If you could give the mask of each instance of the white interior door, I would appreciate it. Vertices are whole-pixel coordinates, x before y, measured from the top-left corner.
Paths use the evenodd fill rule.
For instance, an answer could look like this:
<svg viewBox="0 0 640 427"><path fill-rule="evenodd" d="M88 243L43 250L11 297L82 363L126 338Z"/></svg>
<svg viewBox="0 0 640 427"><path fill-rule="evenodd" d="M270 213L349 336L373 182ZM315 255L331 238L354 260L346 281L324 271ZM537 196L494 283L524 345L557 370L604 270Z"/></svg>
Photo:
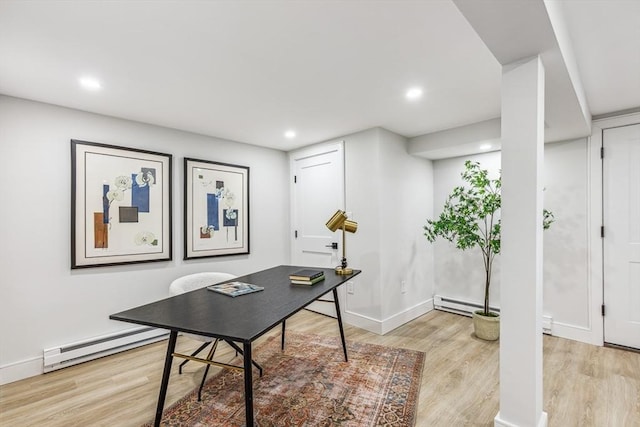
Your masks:
<svg viewBox="0 0 640 427"><path fill-rule="evenodd" d="M603 213L605 232L603 243L604 265L604 301L605 305L604 328L604 342L640 349L640 124L631 125L603 130L604 157L603 162Z"/></svg>
<svg viewBox="0 0 640 427"><path fill-rule="evenodd" d="M343 142L324 144L292 152L290 156L292 180L292 222L293 234L291 261L293 265L317 267L334 267L337 263L338 250L335 244L341 245L340 234L331 232L325 225L328 219L339 209L344 209L344 159ZM308 307L312 310L335 317L335 310L331 294L322 298L331 302L317 302ZM339 298L344 301L343 291L339 288Z"/></svg>

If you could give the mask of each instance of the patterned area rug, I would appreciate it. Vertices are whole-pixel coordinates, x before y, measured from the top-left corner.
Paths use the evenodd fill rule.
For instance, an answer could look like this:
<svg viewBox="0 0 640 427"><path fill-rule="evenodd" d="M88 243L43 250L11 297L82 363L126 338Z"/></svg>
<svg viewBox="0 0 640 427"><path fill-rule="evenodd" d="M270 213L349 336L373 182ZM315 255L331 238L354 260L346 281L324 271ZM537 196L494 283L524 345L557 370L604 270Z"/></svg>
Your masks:
<svg viewBox="0 0 640 427"><path fill-rule="evenodd" d="M285 351L280 351L280 337L271 337L253 350L254 359L264 367L264 375L260 378L254 369L254 404L255 424L259 426L414 426L425 353L415 351L347 341L349 363L345 362L339 338L288 333ZM226 369L208 380L203 390L203 401L198 403L196 389L164 411L162 426L244 426L244 389L242 372Z"/></svg>

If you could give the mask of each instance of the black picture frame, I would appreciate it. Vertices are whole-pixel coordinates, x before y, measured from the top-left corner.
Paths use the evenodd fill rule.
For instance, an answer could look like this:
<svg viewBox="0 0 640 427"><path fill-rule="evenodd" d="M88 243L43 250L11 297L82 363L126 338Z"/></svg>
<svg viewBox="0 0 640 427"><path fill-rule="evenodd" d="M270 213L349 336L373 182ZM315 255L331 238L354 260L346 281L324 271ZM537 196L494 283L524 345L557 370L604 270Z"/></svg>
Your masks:
<svg viewBox="0 0 640 427"><path fill-rule="evenodd" d="M172 155L151 151L72 139L71 144L71 269L172 260Z"/></svg>
<svg viewBox="0 0 640 427"><path fill-rule="evenodd" d="M199 159L184 158L184 260L212 257L246 254L250 254L250 211L249 207L250 175L250 167Z"/></svg>

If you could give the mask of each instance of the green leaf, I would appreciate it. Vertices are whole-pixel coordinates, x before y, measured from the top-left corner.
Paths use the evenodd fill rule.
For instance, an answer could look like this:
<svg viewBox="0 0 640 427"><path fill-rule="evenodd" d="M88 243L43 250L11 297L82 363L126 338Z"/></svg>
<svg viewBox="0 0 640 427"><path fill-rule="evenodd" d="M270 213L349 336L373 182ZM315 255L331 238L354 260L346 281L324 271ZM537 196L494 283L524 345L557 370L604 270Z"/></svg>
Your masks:
<svg viewBox="0 0 640 427"><path fill-rule="evenodd" d="M464 162L464 169L460 175L466 184L455 187L447 198L442 212L437 220L428 220L424 228L424 235L432 244L439 237L453 243L458 249L465 250L477 246L482 252L486 271L485 306L488 306L488 289L490 285L491 266L495 255L499 254L501 249L501 222L497 215L501 208L501 175L496 179L489 179L488 171L481 168L479 163L468 160ZM554 214L545 209L543 213L543 228L547 230L555 220Z"/></svg>

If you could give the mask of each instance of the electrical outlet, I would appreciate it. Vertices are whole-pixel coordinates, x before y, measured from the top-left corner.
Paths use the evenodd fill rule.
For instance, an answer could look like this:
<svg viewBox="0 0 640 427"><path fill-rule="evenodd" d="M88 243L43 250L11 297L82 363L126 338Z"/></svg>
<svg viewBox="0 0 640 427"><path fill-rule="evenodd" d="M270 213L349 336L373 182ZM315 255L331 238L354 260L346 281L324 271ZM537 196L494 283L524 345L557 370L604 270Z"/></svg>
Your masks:
<svg viewBox="0 0 640 427"><path fill-rule="evenodd" d="M407 281L403 280L401 282L401 293L404 294L406 293L406 282Z"/></svg>
<svg viewBox="0 0 640 427"><path fill-rule="evenodd" d="M354 283L352 281L348 281L347 284L347 293L350 294L354 294Z"/></svg>

